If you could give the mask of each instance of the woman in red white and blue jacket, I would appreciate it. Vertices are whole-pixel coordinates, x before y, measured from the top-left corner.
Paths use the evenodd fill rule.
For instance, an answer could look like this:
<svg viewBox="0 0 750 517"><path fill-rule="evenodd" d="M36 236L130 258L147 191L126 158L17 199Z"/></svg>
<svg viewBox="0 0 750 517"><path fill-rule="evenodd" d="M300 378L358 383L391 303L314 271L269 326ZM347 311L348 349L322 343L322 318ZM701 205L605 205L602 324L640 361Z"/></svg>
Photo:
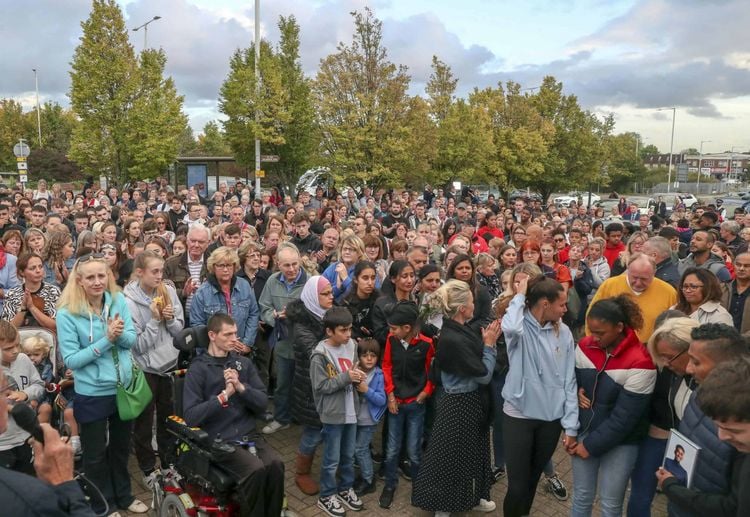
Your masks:
<svg viewBox="0 0 750 517"><path fill-rule="evenodd" d="M594 501L598 493L602 516L618 516L622 514L623 502L628 481L638 455L638 443L644 438L647 427L644 420L655 385L656 369L647 350L639 340L635 332L643 326L643 317L639 308L629 294L598 301L588 310L587 321L591 334L580 341L576 351L576 374L579 390L579 436L577 445L568 451L573 457L574 496L571 517L591 516Z"/></svg>

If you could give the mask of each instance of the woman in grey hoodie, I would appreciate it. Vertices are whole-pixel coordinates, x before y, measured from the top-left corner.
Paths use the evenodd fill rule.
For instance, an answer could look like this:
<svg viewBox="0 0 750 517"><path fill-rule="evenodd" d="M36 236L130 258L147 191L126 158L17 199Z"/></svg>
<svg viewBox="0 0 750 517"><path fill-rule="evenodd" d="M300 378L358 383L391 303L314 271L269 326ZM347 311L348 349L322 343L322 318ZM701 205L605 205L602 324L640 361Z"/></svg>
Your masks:
<svg viewBox="0 0 750 517"><path fill-rule="evenodd" d="M136 257L134 264L134 279L123 289L137 334L137 341L132 350L134 360L143 371L153 394L152 401L135 421L134 430L134 443L137 460L149 487L156 474L156 454L152 447L153 421L154 407L157 414L157 444L162 466L168 465L164 454L169 454L171 440L165 426L166 418L174 412L170 379L165 375L177 365L178 351L171 342L184 327L184 316L182 306L174 287L163 281L164 262L162 257L152 252L144 252Z"/></svg>

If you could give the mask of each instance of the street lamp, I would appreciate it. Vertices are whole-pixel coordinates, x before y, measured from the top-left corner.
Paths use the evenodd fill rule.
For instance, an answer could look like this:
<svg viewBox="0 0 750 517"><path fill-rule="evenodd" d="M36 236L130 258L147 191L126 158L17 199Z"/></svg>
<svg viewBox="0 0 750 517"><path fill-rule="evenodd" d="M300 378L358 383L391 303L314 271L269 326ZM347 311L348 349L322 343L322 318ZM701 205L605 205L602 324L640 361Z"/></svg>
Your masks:
<svg viewBox="0 0 750 517"><path fill-rule="evenodd" d="M707 140L702 140L700 143L699 160L697 188L697 194L700 194L700 182L702 174L702 164L703 148L703 144L706 143L710 143L713 141Z"/></svg>
<svg viewBox="0 0 750 517"><path fill-rule="evenodd" d="M148 25L153 22L162 18L159 15L155 16L150 20L137 27L132 29L133 32L137 32L139 29L143 28L144 30L144 51L147 47L147 35Z"/></svg>
<svg viewBox="0 0 750 517"><path fill-rule="evenodd" d="M38 139L40 150L42 146L41 124L39 96L38 79L37 69L33 68L34 75L35 79L36 101L37 118L38 126Z"/></svg>
<svg viewBox="0 0 750 517"><path fill-rule="evenodd" d="M659 111L672 110L673 112L672 124L671 137L670 149L669 160L668 179L667 190L668 194L671 190L671 179L672 175L673 155L674 133L675 125L676 111L676 107L671 107L669 108L660 108L656 110Z"/></svg>
<svg viewBox="0 0 750 517"><path fill-rule="evenodd" d="M728 173L729 179L732 179L732 174L734 170L733 159L733 157L735 150L741 148L741 146L732 146L730 150L730 155L728 167Z"/></svg>
<svg viewBox="0 0 750 517"><path fill-rule="evenodd" d="M254 5L254 48L255 52L254 69L254 75L256 86L256 94L259 95L261 90L261 83L259 79L260 43L260 0L255 0ZM255 195L256 199L262 199L260 176L259 172L261 169L261 150L260 141L256 132L255 145ZM260 113L257 102L254 116L257 125L260 119Z"/></svg>

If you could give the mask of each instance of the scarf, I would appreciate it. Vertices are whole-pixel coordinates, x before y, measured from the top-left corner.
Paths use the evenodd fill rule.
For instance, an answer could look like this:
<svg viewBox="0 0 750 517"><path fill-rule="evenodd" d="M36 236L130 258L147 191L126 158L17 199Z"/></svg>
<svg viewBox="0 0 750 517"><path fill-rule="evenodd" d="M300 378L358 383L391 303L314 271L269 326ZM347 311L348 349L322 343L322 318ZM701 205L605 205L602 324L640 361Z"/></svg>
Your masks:
<svg viewBox="0 0 750 517"><path fill-rule="evenodd" d="M319 294L324 291L324 289L331 287L330 282L325 278L321 276L313 276L307 280L303 288L300 298L304 305L309 311L322 320L327 309L322 308L319 302Z"/></svg>

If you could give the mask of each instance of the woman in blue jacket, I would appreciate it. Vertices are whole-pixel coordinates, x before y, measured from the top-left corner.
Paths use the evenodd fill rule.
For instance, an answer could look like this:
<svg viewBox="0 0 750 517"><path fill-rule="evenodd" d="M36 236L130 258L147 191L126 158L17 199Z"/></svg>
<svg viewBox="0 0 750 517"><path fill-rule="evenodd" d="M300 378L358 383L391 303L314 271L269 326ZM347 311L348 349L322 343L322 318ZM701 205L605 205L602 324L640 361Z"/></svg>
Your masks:
<svg viewBox="0 0 750 517"><path fill-rule="evenodd" d="M626 294L617 297L598 301L590 308L587 319L590 335L581 340L576 351L576 374L580 395L580 428L577 446L569 451L573 456L574 495L571 517L590 516L598 492L601 515L605 517L618 517L622 514L625 491L638 454L638 444L646 435L646 423L647 412L656 381L656 369L646 349L635 334L643 326L643 317L637 304Z"/></svg>
<svg viewBox="0 0 750 517"><path fill-rule="evenodd" d="M94 481L106 499L112 513L120 509L135 513L145 513L149 508L132 495L128 466L132 421L124 421L119 418L115 399L118 374L115 368L115 355L119 364L119 376L123 384L128 386L132 378L131 347L136 343L136 334L127 305L102 254L91 253L78 258L58 303L57 326L59 345L65 366L73 371L75 379L75 400L74 415L80 426L84 470L89 478ZM94 506L96 513L102 513L104 508Z"/></svg>
<svg viewBox="0 0 750 517"><path fill-rule="evenodd" d="M236 352L242 354L247 354L254 345L257 332L260 313L253 289L247 280L236 275L240 269L240 260L236 250L228 247L220 247L211 253L207 261L207 269L208 275L205 282L198 288L191 302L189 319L191 326L204 325L213 314L222 313L230 315L237 323L238 328L237 335L240 343Z"/></svg>
<svg viewBox="0 0 750 517"><path fill-rule="evenodd" d="M503 504L505 517L516 517L529 515L540 476L553 454L560 438L561 429L565 431L563 443L568 451L575 446L578 427L578 409L575 374L575 346L570 329L560 320L566 311L567 297L563 286L557 281L544 277L537 277L532 280L522 279L502 321L502 327L507 346L509 369L502 395L504 400L503 438L509 487Z"/></svg>
<svg viewBox="0 0 750 517"><path fill-rule="evenodd" d="M353 234L342 236L338 249L338 261L331 263L322 274L332 285L334 297L338 298L349 289L354 279L354 269L357 263L366 258L364 242L358 237Z"/></svg>

